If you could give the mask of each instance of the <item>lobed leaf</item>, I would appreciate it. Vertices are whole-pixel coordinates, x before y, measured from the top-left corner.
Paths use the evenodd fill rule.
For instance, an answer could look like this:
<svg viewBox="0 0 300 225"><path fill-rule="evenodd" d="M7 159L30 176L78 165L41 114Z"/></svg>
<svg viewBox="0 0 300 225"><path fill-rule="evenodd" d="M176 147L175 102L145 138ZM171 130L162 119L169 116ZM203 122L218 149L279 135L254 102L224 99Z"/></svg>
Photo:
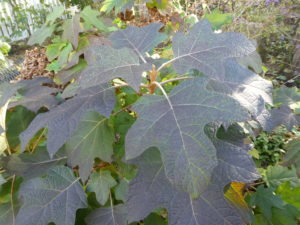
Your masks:
<svg viewBox="0 0 300 225"><path fill-rule="evenodd" d="M80 122L77 130L66 144L65 147L67 152L68 158L68 164L74 167L78 165L79 167L79 173L82 180L86 181L90 174L94 163L94 159L97 157L107 162L111 162L111 157L113 153L114 133L112 127L108 124L108 120L105 116L100 115L96 112L89 112Z"/></svg>
<svg viewBox="0 0 300 225"><path fill-rule="evenodd" d="M100 208L92 212L86 219L86 221L87 225L97 225L101 224L110 225L127 225L126 218L126 208L123 206L125 205L118 205L113 207L107 208Z"/></svg>
<svg viewBox="0 0 300 225"><path fill-rule="evenodd" d="M138 118L128 132L126 138L126 159L132 159L140 155L149 147L157 147L161 152L166 174L170 181L178 187L188 192L194 197L198 197L210 182L213 169L217 166L216 150L215 148L205 133L204 126L211 122L229 122L246 121L248 118L248 113L233 99L228 96L207 90L206 87L209 80L203 77L183 82L174 88L167 98L163 96L147 95L141 97L133 107L133 110L137 112ZM197 92L191 92L191 90L197 90Z"/></svg>
<svg viewBox="0 0 300 225"><path fill-rule="evenodd" d="M225 74L224 61L229 58L240 57L248 55L257 50L251 41L241 34L228 32L219 34L213 33L210 23L206 20L202 20L194 25L191 29L188 34L176 33L173 38L173 49L174 57L172 60L174 69L180 74L183 74L192 69L196 69L208 76L216 79L220 79L224 78Z"/></svg>
<svg viewBox="0 0 300 225"><path fill-rule="evenodd" d="M139 171L136 178L130 183L129 190L129 195L127 203L129 222L138 221L142 220L151 212L157 208L166 208L168 211L168 221L169 225L181 224L192 225L218 225L222 224L227 225L240 225L246 222L243 218L241 218L237 209L226 200L223 193L223 189L212 183L201 194L198 199L192 199L188 194L177 189L172 185L165 175L162 162L158 151L154 149L150 149L133 162L139 166Z"/></svg>
<svg viewBox="0 0 300 225"><path fill-rule="evenodd" d="M2 157L0 160L0 165L5 169L8 174L13 175L17 175L22 177L25 179L29 179L40 176L45 174L48 170L57 165L65 164L67 160L66 156L63 152L59 152L50 160L49 155L45 149L41 149L36 152L32 154L25 153L19 154L14 154L10 156Z"/></svg>
<svg viewBox="0 0 300 225"><path fill-rule="evenodd" d="M90 87L101 83L110 81L115 78L121 78L127 81L128 84L132 86L136 90L138 90L143 78L142 73L151 69L151 64L140 64L138 57L133 50L126 48L118 49L114 49L108 46L94 46L88 49L85 55L88 63L88 67L83 71L79 79L80 85L84 88Z"/></svg>
<svg viewBox="0 0 300 225"><path fill-rule="evenodd" d="M87 189L91 192L95 192L97 200L101 205L104 205L106 203L110 196L110 189L116 185L117 184L114 178L112 177L110 172L108 171L101 171L101 170L98 172L96 172L92 174L87 185Z"/></svg>
<svg viewBox="0 0 300 225"><path fill-rule="evenodd" d="M145 53L157 46L160 43L164 41L167 37L168 36L159 32L163 25L160 23L152 23L144 27L140 28L132 26L129 26L125 29L114 32L109 36L109 38L112 42L114 48L121 48L125 47L133 49L137 55L138 55L142 58L142 60L145 55Z"/></svg>
<svg viewBox="0 0 300 225"><path fill-rule="evenodd" d="M91 111L95 111L107 117L109 117L115 103L114 90L106 84L102 84L88 89L82 90L79 92L78 96L66 101L48 112L40 114L36 117L25 131L20 135L21 143L21 148L23 152L27 144L41 128L48 127L48 136L47 149L51 157L52 157L63 144L68 141L76 130L79 122L86 113Z"/></svg>
<svg viewBox="0 0 300 225"><path fill-rule="evenodd" d="M24 80L19 82L22 87L23 88L19 89L19 93L21 94L21 98L15 101L11 102L10 101L9 107L14 107L18 105L22 105L28 109L34 112L36 112L42 107L46 107L50 109L57 105L60 101L53 95L57 93L61 90L54 88L52 88L48 86L43 86L44 83L53 84L54 84L52 80L48 78L43 78L39 77L32 80Z"/></svg>
<svg viewBox="0 0 300 225"><path fill-rule="evenodd" d="M65 20L63 26L63 30L62 39L71 43L73 43L72 44L75 50L78 46L79 37L80 29L80 15L78 14L76 14L70 19Z"/></svg>
<svg viewBox="0 0 300 225"><path fill-rule="evenodd" d="M45 178L37 178L27 181L20 186L20 194L23 198L24 202L18 213L16 220L16 225L44 225L53 222L57 225L75 225L75 218L77 209L87 207L87 202L84 191L78 179L75 178L72 171L68 167L60 166L50 169Z"/></svg>
<svg viewBox="0 0 300 225"><path fill-rule="evenodd" d="M270 132L278 126L280 125L284 125L288 130L291 130L294 125L298 125L300 122L300 117L299 115L295 115L294 113L289 106L285 105L281 105L280 108L271 110L271 117L269 121L268 120L269 125L269 129L266 131Z"/></svg>

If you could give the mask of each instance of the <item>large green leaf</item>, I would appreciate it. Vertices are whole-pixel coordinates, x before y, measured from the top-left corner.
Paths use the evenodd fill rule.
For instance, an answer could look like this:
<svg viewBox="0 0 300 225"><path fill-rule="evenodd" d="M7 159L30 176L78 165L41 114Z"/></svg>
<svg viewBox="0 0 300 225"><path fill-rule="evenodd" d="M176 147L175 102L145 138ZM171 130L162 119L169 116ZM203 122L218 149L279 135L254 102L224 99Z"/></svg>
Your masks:
<svg viewBox="0 0 300 225"><path fill-rule="evenodd" d="M105 161L110 162L113 153L114 133L111 126L109 124L107 118L101 115L96 112L89 112L83 119L80 123L77 130L67 143L65 147L67 151L68 158L68 162L72 167L79 166L79 170L80 176L84 181L87 180L91 172L93 166L94 160L97 157Z"/></svg>
<svg viewBox="0 0 300 225"><path fill-rule="evenodd" d="M19 106L14 109L14 111L9 112L7 117L7 129L6 136L9 144L11 148L15 148L19 145L20 141L19 137L20 133L24 131L28 126L35 116L35 113L32 112L28 110L24 107Z"/></svg>
<svg viewBox="0 0 300 225"><path fill-rule="evenodd" d="M115 11L115 15L116 14L121 11L125 10L127 7L128 9L132 7L134 3L134 0L105 0L101 9L102 12L109 13L113 10Z"/></svg>
<svg viewBox="0 0 300 225"><path fill-rule="evenodd" d="M57 43L49 44L46 49L46 54L49 61L53 61L54 59L58 57L61 51L67 44L67 42L55 42Z"/></svg>
<svg viewBox="0 0 300 225"><path fill-rule="evenodd" d="M300 186L296 187L292 187L290 183L291 182L286 182L284 183L283 183L277 188L276 193L280 195L284 201L296 207L300 210Z"/></svg>
<svg viewBox="0 0 300 225"><path fill-rule="evenodd" d="M280 104L289 105L289 106L297 102L300 102L300 93L299 93L297 88L295 87L282 87L274 89L273 94L273 98L274 104Z"/></svg>
<svg viewBox="0 0 300 225"><path fill-rule="evenodd" d="M20 186L20 195L23 198L24 202L18 213L16 220L16 225L45 225L53 221L57 225L74 225L76 213L77 209L87 207L87 203L84 191L78 179L73 175L73 171L66 167L60 166L49 170L46 177L41 178L37 178L27 181Z"/></svg>
<svg viewBox="0 0 300 225"><path fill-rule="evenodd" d="M32 45L37 44L42 45L47 38L51 36L54 31L56 26L55 25L47 26L43 25L43 26L35 31L29 39L28 42L29 45Z"/></svg>
<svg viewBox="0 0 300 225"><path fill-rule="evenodd" d="M105 82L107 82L115 78L123 78L130 85L136 90L138 90L143 78L142 73L151 69L151 64L140 64L138 54L137 56L133 50L127 48L119 49L115 49L108 46L93 46L87 50L85 56L88 63L88 67L83 71L80 78L80 82L81 86L85 88L88 87Z"/></svg>
<svg viewBox="0 0 300 225"><path fill-rule="evenodd" d="M55 19L57 19L63 15L65 9L63 5L59 5L61 6L56 6L54 7L52 12L47 16L46 20L46 24L51 25L57 20Z"/></svg>
<svg viewBox="0 0 300 225"><path fill-rule="evenodd" d="M68 64L69 54L72 52L73 48L71 43L68 43L61 51L58 57L58 60L57 58L60 68L62 68Z"/></svg>
<svg viewBox="0 0 300 225"><path fill-rule="evenodd" d="M140 98L132 109L137 112L138 118L128 132L126 139L126 159L132 159L142 154L148 148L154 146L160 150L164 164L166 174L170 181L178 187L188 192L194 197L198 197L203 190L205 190L210 181L213 169L217 166L216 152L215 148L205 133L204 126L211 122L232 122L245 121L249 119L248 114L236 101L228 96L207 90L206 88L208 81L206 78L197 78L187 81L185 81L174 88L169 96L147 95ZM189 90L197 90L197 92L192 92Z"/></svg>
<svg viewBox="0 0 300 225"><path fill-rule="evenodd" d="M91 192L95 192L97 200L101 205L104 205L106 203L110 196L110 189L116 185L117 184L114 178L112 177L110 172L108 171L104 171L100 170L99 172L96 172L92 174L87 185L87 189Z"/></svg>
<svg viewBox="0 0 300 225"><path fill-rule="evenodd" d="M27 144L41 128L48 127L48 135L47 150L52 157L62 145L63 146L73 134L76 130L79 122L86 113L91 111L95 111L107 117L109 117L114 106L115 102L114 89L105 83L88 89L82 90L78 93L78 96L68 100L47 112L39 114L32 122L26 130L20 135L21 143L21 149L24 150Z"/></svg>
<svg viewBox="0 0 300 225"><path fill-rule="evenodd" d="M248 55L257 50L251 41L241 34L228 32L217 34L213 32L209 22L206 20L202 20L193 26L188 34L180 33L176 33L173 38L173 47L174 57L172 60L174 69L180 74L183 74L192 69L196 69L208 76L218 79L223 78L225 74L224 61L229 58L240 57Z"/></svg>
<svg viewBox="0 0 300 225"><path fill-rule="evenodd" d="M107 28L101 21L98 17L100 14L100 12L92 9L91 6L87 6L81 11L80 15L85 21L87 23L96 27L96 28L100 30L98 31L102 31L106 32L107 30Z"/></svg>
<svg viewBox="0 0 300 225"><path fill-rule="evenodd" d="M20 202L18 200L18 190L22 179L16 178L17 177L12 177L9 181L2 185L0 185L0 224L7 225L16 225L16 217L20 206Z"/></svg>
<svg viewBox="0 0 300 225"><path fill-rule="evenodd" d="M284 203L280 197L274 193L273 189L269 188L264 188L262 185L258 187L255 193L251 196L250 203L251 206L257 206L261 209L260 210L266 218L271 219L273 214L272 213L272 208L274 208L283 209L285 204Z"/></svg>
<svg viewBox="0 0 300 225"><path fill-rule="evenodd" d="M291 185L295 187L300 185L300 179L297 177L296 170L294 167L290 169L289 168L278 165L274 166L269 166L266 171L265 179L269 187L274 188L274 189L278 187L281 184L288 181L292 184Z"/></svg>

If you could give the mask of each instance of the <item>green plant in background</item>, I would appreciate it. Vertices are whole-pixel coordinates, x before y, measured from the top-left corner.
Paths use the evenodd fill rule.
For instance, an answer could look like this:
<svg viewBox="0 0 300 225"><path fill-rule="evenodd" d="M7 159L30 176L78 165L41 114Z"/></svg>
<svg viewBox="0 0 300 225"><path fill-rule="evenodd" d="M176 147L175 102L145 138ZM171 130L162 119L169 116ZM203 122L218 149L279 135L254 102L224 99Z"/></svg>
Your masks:
<svg viewBox="0 0 300 225"><path fill-rule="evenodd" d="M7 43L0 40L0 63L1 69L8 67L8 62L6 57L7 57L9 52L11 48L11 46Z"/></svg>
<svg viewBox="0 0 300 225"><path fill-rule="evenodd" d="M46 4L42 4L42 7L37 7L27 2L27 0L21 1L10 0L6 0L2 2L7 2L10 6L12 10L12 14L10 17L7 11L3 8L2 16L1 20L4 25L5 24L7 31L9 27L12 31L9 35L11 37L3 37L6 39L8 38L9 40L17 38L22 38L26 32L29 37L32 33L32 31L41 26L46 20L46 16L51 8L51 5Z"/></svg>
<svg viewBox="0 0 300 225"><path fill-rule="evenodd" d="M86 66L85 61L80 57L83 53L84 49L89 46L89 35L99 32L105 33L117 29L114 27L107 27L98 17L100 13L89 6L85 7L80 13L76 12L69 14L69 18L65 20L60 19L61 16L66 13L64 6L59 6L54 8L53 12L47 16L46 23L32 35L28 42L30 45L37 44L43 45L49 37L51 42L46 47L46 54L50 63L47 68L48 70L56 72L56 73L65 69L64 76L67 72L70 77L73 73L78 72Z"/></svg>

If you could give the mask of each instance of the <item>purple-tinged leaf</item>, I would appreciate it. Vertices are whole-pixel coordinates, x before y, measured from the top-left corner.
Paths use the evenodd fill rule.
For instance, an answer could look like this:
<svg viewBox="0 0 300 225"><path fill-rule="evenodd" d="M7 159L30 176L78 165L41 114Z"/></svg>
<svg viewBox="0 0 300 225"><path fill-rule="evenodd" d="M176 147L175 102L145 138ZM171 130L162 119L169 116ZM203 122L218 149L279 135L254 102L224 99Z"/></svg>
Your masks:
<svg viewBox="0 0 300 225"><path fill-rule="evenodd" d="M249 120L249 115L245 109L239 105L239 103L231 97L205 89L209 80L203 77L182 82L174 88L168 97L155 95L148 95L141 97L137 103L133 106L133 110L137 112L138 116L137 120L129 130L126 139L126 159L132 159L140 155L147 149L154 146L160 150L164 164L166 175L172 183L181 189L186 191L194 197L198 197L210 182L213 169L217 166L216 150L211 141L204 132L205 125L211 122L223 122L228 123Z"/></svg>
<svg viewBox="0 0 300 225"><path fill-rule="evenodd" d="M46 177L41 178L37 178L27 181L21 185L19 193L22 198L23 198L24 202L18 213L16 220L16 225L44 225L53 222L57 225L74 225L75 223L76 212L79 208L83 208L87 207L87 200L82 186L79 181L79 179L74 176L73 171L68 168L63 166L59 166L49 170Z"/></svg>
<svg viewBox="0 0 300 225"><path fill-rule="evenodd" d="M104 208L100 208L92 212L86 219L86 221L87 225L98 225L102 224L109 225L126 225L128 224L126 220L127 214L126 208L122 205L116 205L118 206Z"/></svg>
<svg viewBox="0 0 300 225"><path fill-rule="evenodd" d="M109 117L115 104L114 89L106 84L104 84L83 90L75 97L65 102L45 113L40 114L36 117L25 131L20 135L21 143L21 148L23 152L27 144L41 128L48 127L48 134L47 149L51 157L52 157L63 144L67 142L71 136L76 130L79 122L86 113L91 111L95 111L107 117Z"/></svg>
<svg viewBox="0 0 300 225"><path fill-rule="evenodd" d="M130 183L129 190L129 197L126 205L128 209L128 218L129 222L140 221L157 208L166 208L168 211L168 221L169 225L181 224L190 225L218 225L222 224L227 225L238 225L245 224L247 221L240 216L238 209L229 203L224 196L223 189L212 183L202 192L198 199L193 199L185 192L176 189L165 176L162 162L158 151L152 148L145 152L141 157L134 161L138 166L139 170L136 178Z"/></svg>
<svg viewBox="0 0 300 225"><path fill-rule="evenodd" d="M209 86L212 90L232 96L235 99L244 107L248 110L254 119L261 123L261 125L265 127L265 122L268 118L270 116L265 108L265 103L272 104L272 89L273 87L271 82L264 79L258 75L251 71L241 66L233 59L230 59L225 62L225 77L219 80L211 80Z"/></svg>
<svg viewBox="0 0 300 225"><path fill-rule="evenodd" d="M206 127L206 132L212 141L217 151L218 166L214 169L213 176L214 183L217 183L221 188L228 184L232 182L248 183L256 180L260 178L260 176L256 169L255 165L250 154L248 152L252 147L248 144L244 144L240 142L246 137L238 138L241 134L232 133L228 130L227 132L221 129L217 130L218 126L214 125L210 125ZM237 130L234 126L232 130Z"/></svg>
<svg viewBox="0 0 300 225"><path fill-rule="evenodd" d="M54 94L60 91L59 89L53 88L47 86L43 86L44 83L50 83L54 84L52 80L47 78L36 78L32 80L24 80L20 82L23 86L24 87L19 90L19 93L23 96L20 100L9 103L9 107L14 107L18 105L22 105L28 109L34 112L37 112L40 108L44 106L50 109L55 106L59 103L58 99L52 94Z"/></svg>
<svg viewBox="0 0 300 225"><path fill-rule="evenodd" d="M252 42L243 35L238 33L233 33L229 32L225 33L217 34L213 32L210 23L206 20L202 20L193 26L188 34L176 33L173 38L173 47L174 59L172 59L174 68L179 74L183 74L192 69L196 69L208 76L213 78L220 79L224 78L225 74L224 61L229 58L240 57L248 55L255 51L256 49Z"/></svg>
<svg viewBox="0 0 300 225"><path fill-rule="evenodd" d="M152 23L142 28L141 28L133 26L129 26L125 29L119 30L112 33L109 37L109 38L112 42L114 48L121 48L125 47L133 49L137 55L138 55L143 59L144 59L145 53L157 46L160 43L164 41L167 37L166 35L159 32L163 25L160 23Z"/></svg>
<svg viewBox="0 0 300 225"><path fill-rule="evenodd" d="M142 73L151 69L151 64L140 64L138 54L137 56L133 50L127 48L119 49L114 49L108 46L94 46L88 49L85 55L88 65L86 69L82 72L80 78L79 76L79 81L82 87L85 88L89 87L106 82L108 82L115 78L121 78L123 79L136 90L138 90L143 78Z"/></svg>
<svg viewBox="0 0 300 225"><path fill-rule="evenodd" d="M63 30L62 39L68 41L69 41L73 46L75 50L78 46L78 38L80 30L80 15L78 14L76 14L70 19L65 20L63 26Z"/></svg>

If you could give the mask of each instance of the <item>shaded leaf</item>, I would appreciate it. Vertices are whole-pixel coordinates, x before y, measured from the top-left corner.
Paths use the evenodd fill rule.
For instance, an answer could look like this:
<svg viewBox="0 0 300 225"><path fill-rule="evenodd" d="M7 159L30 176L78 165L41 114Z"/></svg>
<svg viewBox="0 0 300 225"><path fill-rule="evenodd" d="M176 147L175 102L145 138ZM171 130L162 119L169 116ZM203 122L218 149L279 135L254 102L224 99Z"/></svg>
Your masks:
<svg viewBox="0 0 300 225"><path fill-rule="evenodd" d="M229 184L233 182L246 183L252 182L260 178L260 176L257 171L254 163L251 157L248 153L251 149L251 145L243 143L245 136L237 132L237 127L231 125L226 132L222 126L219 130L217 124L211 124L205 127L205 133L209 136L215 147L217 151L218 166L214 169L213 176L214 181L222 188Z"/></svg>
<svg viewBox="0 0 300 225"><path fill-rule="evenodd" d="M226 33L217 34L212 31L210 24L207 20L202 20L193 26L188 34L176 33L173 38L173 45L174 59L172 59L174 68L179 74L183 74L192 69L196 69L210 77L218 79L222 79L225 75L224 60L229 58L246 56L255 51L255 47L250 40L241 34L228 32Z"/></svg>
<svg viewBox="0 0 300 225"><path fill-rule="evenodd" d="M125 205L119 205L109 208L101 208L97 209L90 214L86 219L86 221L87 225L97 225L101 224L110 225L127 225L126 218L126 208L123 206Z"/></svg>
<svg viewBox="0 0 300 225"><path fill-rule="evenodd" d="M289 106L285 105L281 105L280 108L271 110L271 118L269 122L269 128L270 129L266 130L270 132L278 126L280 125L284 125L287 129L287 130L291 130L294 125L298 125L300 122L300 117L299 115L295 115Z"/></svg>
<svg viewBox="0 0 300 225"><path fill-rule="evenodd" d="M57 225L74 225L76 213L77 209L87 207L87 203L84 191L79 181L73 174L72 170L66 167L61 166L50 169L45 178L37 178L27 181L20 186L20 196L24 198L24 203L20 209L16 219L16 225L30 225L34 224L39 225L44 225L53 222Z"/></svg>
<svg viewBox="0 0 300 225"><path fill-rule="evenodd" d="M274 193L273 189L269 188L265 188L261 185L260 187L259 185L255 193L251 196L250 203L251 206L258 206L263 214L264 215L269 219L273 218L272 217L272 208L284 209L284 203L280 197Z"/></svg>
<svg viewBox="0 0 300 225"><path fill-rule="evenodd" d="M68 158L68 162L72 167L79 166L79 172L80 176L84 181L87 180L91 172L94 163L94 159L97 157L107 162L111 162L111 157L113 153L114 133L112 127L108 123L108 119L101 115L96 112L89 112L80 122L77 130L67 143L65 147L67 151Z"/></svg>
<svg viewBox="0 0 300 225"><path fill-rule="evenodd" d="M94 46L88 49L85 55L86 59L88 63L88 67L83 71L80 78L80 82L81 86L85 88L88 87L105 82L107 82L115 78L121 78L128 82L135 90L138 90L143 79L142 74L143 72L151 69L151 64L140 64L139 57L135 54L133 50L127 48L119 49L114 49L108 46Z"/></svg>
<svg viewBox="0 0 300 225"><path fill-rule="evenodd" d="M20 95L21 94L16 101L11 102L8 107L14 107L18 105L22 105L28 109L34 112L36 112L42 107L46 107L49 109L55 106L59 103L58 99L53 94L57 93L61 90L54 88L52 88L47 86L43 86L44 83L53 84L54 84L52 80L48 78L43 78L39 77L32 80L25 80L21 81L22 86L24 87L19 90Z"/></svg>
<svg viewBox="0 0 300 225"><path fill-rule="evenodd" d="M67 160L66 155L62 152L58 152L51 160L45 148L42 148L36 152L32 154L25 153L19 154L14 154L10 156L2 157L0 160L0 165L5 169L8 174L13 175L15 174L24 178L25 179L29 179L43 175L50 169L56 165L65 164Z"/></svg>
<svg viewBox="0 0 300 225"><path fill-rule="evenodd" d="M142 59L145 55L145 53L157 46L160 43L164 41L167 37L166 35L159 32L163 25L160 23L152 23L144 27L140 28L132 26L129 26L125 29L119 30L115 32L112 33L109 37L109 38L112 42L114 48L121 48L125 47L133 49L137 55L139 55Z"/></svg>
<svg viewBox="0 0 300 225"><path fill-rule="evenodd" d="M146 95L140 98L132 109L137 112L138 118L128 132L126 139L126 155L127 159L132 159L142 154L148 148L154 146L160 150L164 164L167 177L178 187L188 192L194 197L198 197L201 192L207 188L213 171L217 164L216 154L216 150L204 131L205 125L211 122L225 122L244 121L248 119L248 113L234 100L228 96L207 90L206 88L208 80L202 77L183 82L174 88L169 95L167 100L166 96L150 95ZM196 93L189 90L198 90Z"/></svg>
<svg viewBox="0 0 300 225"><path fill-rule="evenodd" d="M48 127L48 135L47 150L52 157L57 151L71 136L76 130L80 120L87 112L94 111L98 112L104 116L109 117L114 106L115 102L114 89L105 84L97 86L81 91L78 96L66 101L58 106L52 109L48 112L40 114L36 117L25 131L20 135L21 143L21 149L24 150L27 144L41 128Z"/></svg>
<svg viewBox="0 0 300 225"><path fill-rule="evenodd" d="M35 113L32 112L23 107L19 106L21 107L17 107L12 111L8 112L7 118L6 120L7 126L7 130L6 135L8 143L11 148L15 148L19 145L20 141L19 137L20 133L24 131L28 126L35 116Z"/></svg>
<svg viewBox="0 0 300 225"><path fill-rule="evenodd" d="M167 225L167 221L160 216L156 214L153 213L149 215L144 221L144 225Z"/></svg>
<svg viewBox="0 0 300 225"><path fill-rule="evenodd" d="M18 201L17 194L18 196L18 190L22 179L14 178L12 179L1 186L0 187L0 199L1 197L0 204L0 224L7 225L16 225L16 216L18 212L20 205Z"/></svg>
<svg viewBox="0 0 300 225"><path fill-rule="evenodd" d="M100 170L99 172L96 172L92 174L87 185L87 189L91 192L95 192L97 200L101 205L104 205L107 201L109 199L110 193L110 189L116 185L118 185L117 184L114 178L112 177L110 172L108 171L104 171Z"/></svg>

